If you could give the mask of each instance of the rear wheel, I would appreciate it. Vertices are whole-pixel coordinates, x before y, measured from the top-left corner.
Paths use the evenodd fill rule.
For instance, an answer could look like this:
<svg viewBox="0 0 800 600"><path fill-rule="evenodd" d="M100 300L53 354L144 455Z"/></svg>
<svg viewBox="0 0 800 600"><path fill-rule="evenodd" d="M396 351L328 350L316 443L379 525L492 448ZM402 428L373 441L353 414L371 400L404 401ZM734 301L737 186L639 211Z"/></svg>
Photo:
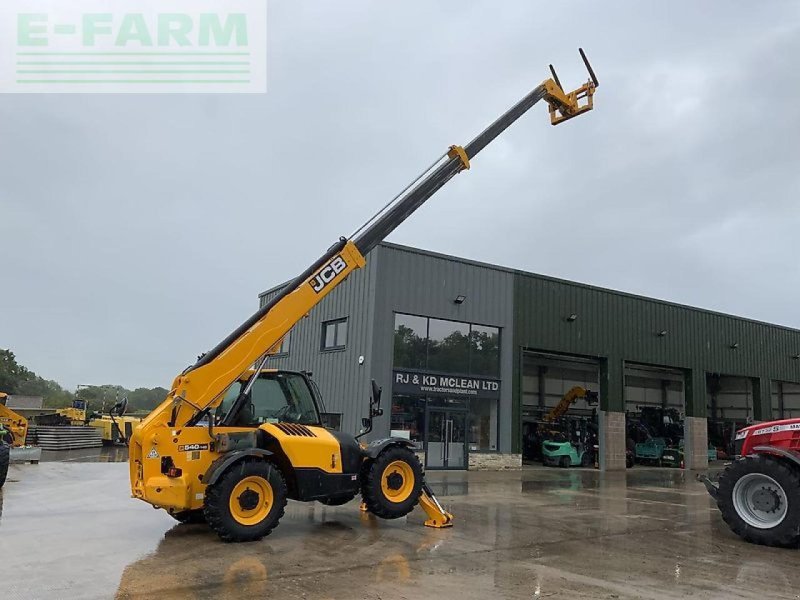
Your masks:
<svg viewBox="0 0 800 600"><path fill-rule="evenodd" d="M386 450L367 466L362 480L362 496L369 511L380 517L388 519L400 518L410 513L419 500L423 481L423 473L419 460L415 454L407 448L396 446Z"/></svg>
<svg viewBox="0 0 800 600"><path fill-rule="evenodd" d="M0 488L2 488L6 480L9 466L10 458L10 446L5 443L0 441Z"/></svg>
<svg viewBox="0 0 800 600"><path fill-rule="evenodd" d="M236 464L226 471L218 481L207 489L205 501L204 516L210 527L215 530L223 541L231 542L256 541L269 534L277 525L284 512L287 501L287 488L281 472L273 463L265 461L243 461Z"/></svg>
<svg viewBox="0 0 800 600"><path fill-rule="evenodd" d="M562 468L566 468L570 467L571 463L570 457L566 456L561 456L559 460L559 466Z"/></svg>
<svg viewBox="0 0 800 600"><path fill-rule="evenodd" d="M797 546L800 541L800 470L769 455L750 455L734 462L720 475L717 502L723 518L732 531L747 541L764 545L786 547Z"/></svg>

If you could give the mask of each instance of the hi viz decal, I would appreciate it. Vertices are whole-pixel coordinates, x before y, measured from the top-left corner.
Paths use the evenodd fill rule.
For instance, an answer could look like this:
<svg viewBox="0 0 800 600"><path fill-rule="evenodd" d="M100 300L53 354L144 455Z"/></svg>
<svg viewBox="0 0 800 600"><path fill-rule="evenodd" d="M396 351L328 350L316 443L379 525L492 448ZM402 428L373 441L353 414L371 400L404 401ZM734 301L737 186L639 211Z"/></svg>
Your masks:
<svg viewBox="0 0 800 600"><path fill-rule="evenodd" d="M319 293L331 282L335 279L335 277L346 269L347 265L341 255L337 255L312 278L309 283L314 292Z"/></svg>

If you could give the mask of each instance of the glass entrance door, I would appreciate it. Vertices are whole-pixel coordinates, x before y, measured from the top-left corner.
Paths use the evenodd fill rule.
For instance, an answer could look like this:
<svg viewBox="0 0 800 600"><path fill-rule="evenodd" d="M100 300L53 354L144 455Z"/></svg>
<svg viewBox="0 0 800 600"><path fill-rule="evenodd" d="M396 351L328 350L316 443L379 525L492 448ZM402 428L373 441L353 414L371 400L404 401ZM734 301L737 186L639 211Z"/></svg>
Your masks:
<svg viewBox="0 0 800 600"><path fill-rule="evenodd" d="M448 410L436 408L429 408L426 421L426 468L435 469L465 469L467 465L468 452L467 439L467 412L462 410Z"/></svg>

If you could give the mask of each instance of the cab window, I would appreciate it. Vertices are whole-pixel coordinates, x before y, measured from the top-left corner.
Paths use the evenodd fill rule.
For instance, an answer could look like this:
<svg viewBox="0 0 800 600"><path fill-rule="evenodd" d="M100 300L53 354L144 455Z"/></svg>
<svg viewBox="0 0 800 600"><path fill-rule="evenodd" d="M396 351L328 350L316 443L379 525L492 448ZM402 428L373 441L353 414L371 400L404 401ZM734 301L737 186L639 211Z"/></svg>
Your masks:
<svg viewBox="0 0 800 600"><path fill-rule="evenodd" d="M238 415L231 418L230 425L255 427L264 423L281 422L315 425L319 424L319 417L312 393L306 381L301 375L292 373L262 373L252 387L248 396ZM224 414L229 412L243 384L235 384L228 391L220 406L220 412Z"/></svg>

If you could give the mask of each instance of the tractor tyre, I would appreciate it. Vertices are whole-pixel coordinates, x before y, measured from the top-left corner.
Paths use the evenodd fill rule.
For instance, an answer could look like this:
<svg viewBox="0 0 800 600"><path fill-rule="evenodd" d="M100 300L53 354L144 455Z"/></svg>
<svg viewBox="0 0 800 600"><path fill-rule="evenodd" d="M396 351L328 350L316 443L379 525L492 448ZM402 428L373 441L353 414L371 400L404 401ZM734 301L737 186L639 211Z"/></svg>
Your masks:
<svg viewBox="0 0 800 600"><path fill-rule="evenodd" d="M6 480L10 461L10 446L4 442L0 442L0 488L2 488Z"/></svg>
<svg viewBox="0 0 800 600"><path fill-rule="evenodd" d="M760 454L746 456L735 461L720 475L717 502L723 518L733 532L749 542L763 545L781 547L797 547L800 540L800 469L769 455Z"/></svg>
<svg viewBox="0 0 800 600"><path fill-rule="evenodd" d="M204 513L204 509L196 509L192 510L186 510L168 514L177 521L186 524L201 524L206 522Z"/></svg>
<svg viewBox="0 0 800 600"><path fill-rule="evenodd" d="M224 542L256 541L267 535L276 527L284 512L287 501L287 486L280 470L273 462L246 460L233 465L212 485L206 490L204 512L205 520Z"/></svg>
<svg viewBox="0 0 800 600"><path fill-rule="evenodd" d="M333 496L317 500L321 503L327 506L340 506L346 504L352 500L356 497L357 493L347 494Z"/></svg>
<svg viewBox="0 0 800 600"><path fill-rule="evenodd" d="M394 446L385 450L375 459L366 465L362 477L362 497L369 511L383 519L393 519L403 517L410 513L419 501L423 482L423 472L418 457L406 447Z"/></svg>

